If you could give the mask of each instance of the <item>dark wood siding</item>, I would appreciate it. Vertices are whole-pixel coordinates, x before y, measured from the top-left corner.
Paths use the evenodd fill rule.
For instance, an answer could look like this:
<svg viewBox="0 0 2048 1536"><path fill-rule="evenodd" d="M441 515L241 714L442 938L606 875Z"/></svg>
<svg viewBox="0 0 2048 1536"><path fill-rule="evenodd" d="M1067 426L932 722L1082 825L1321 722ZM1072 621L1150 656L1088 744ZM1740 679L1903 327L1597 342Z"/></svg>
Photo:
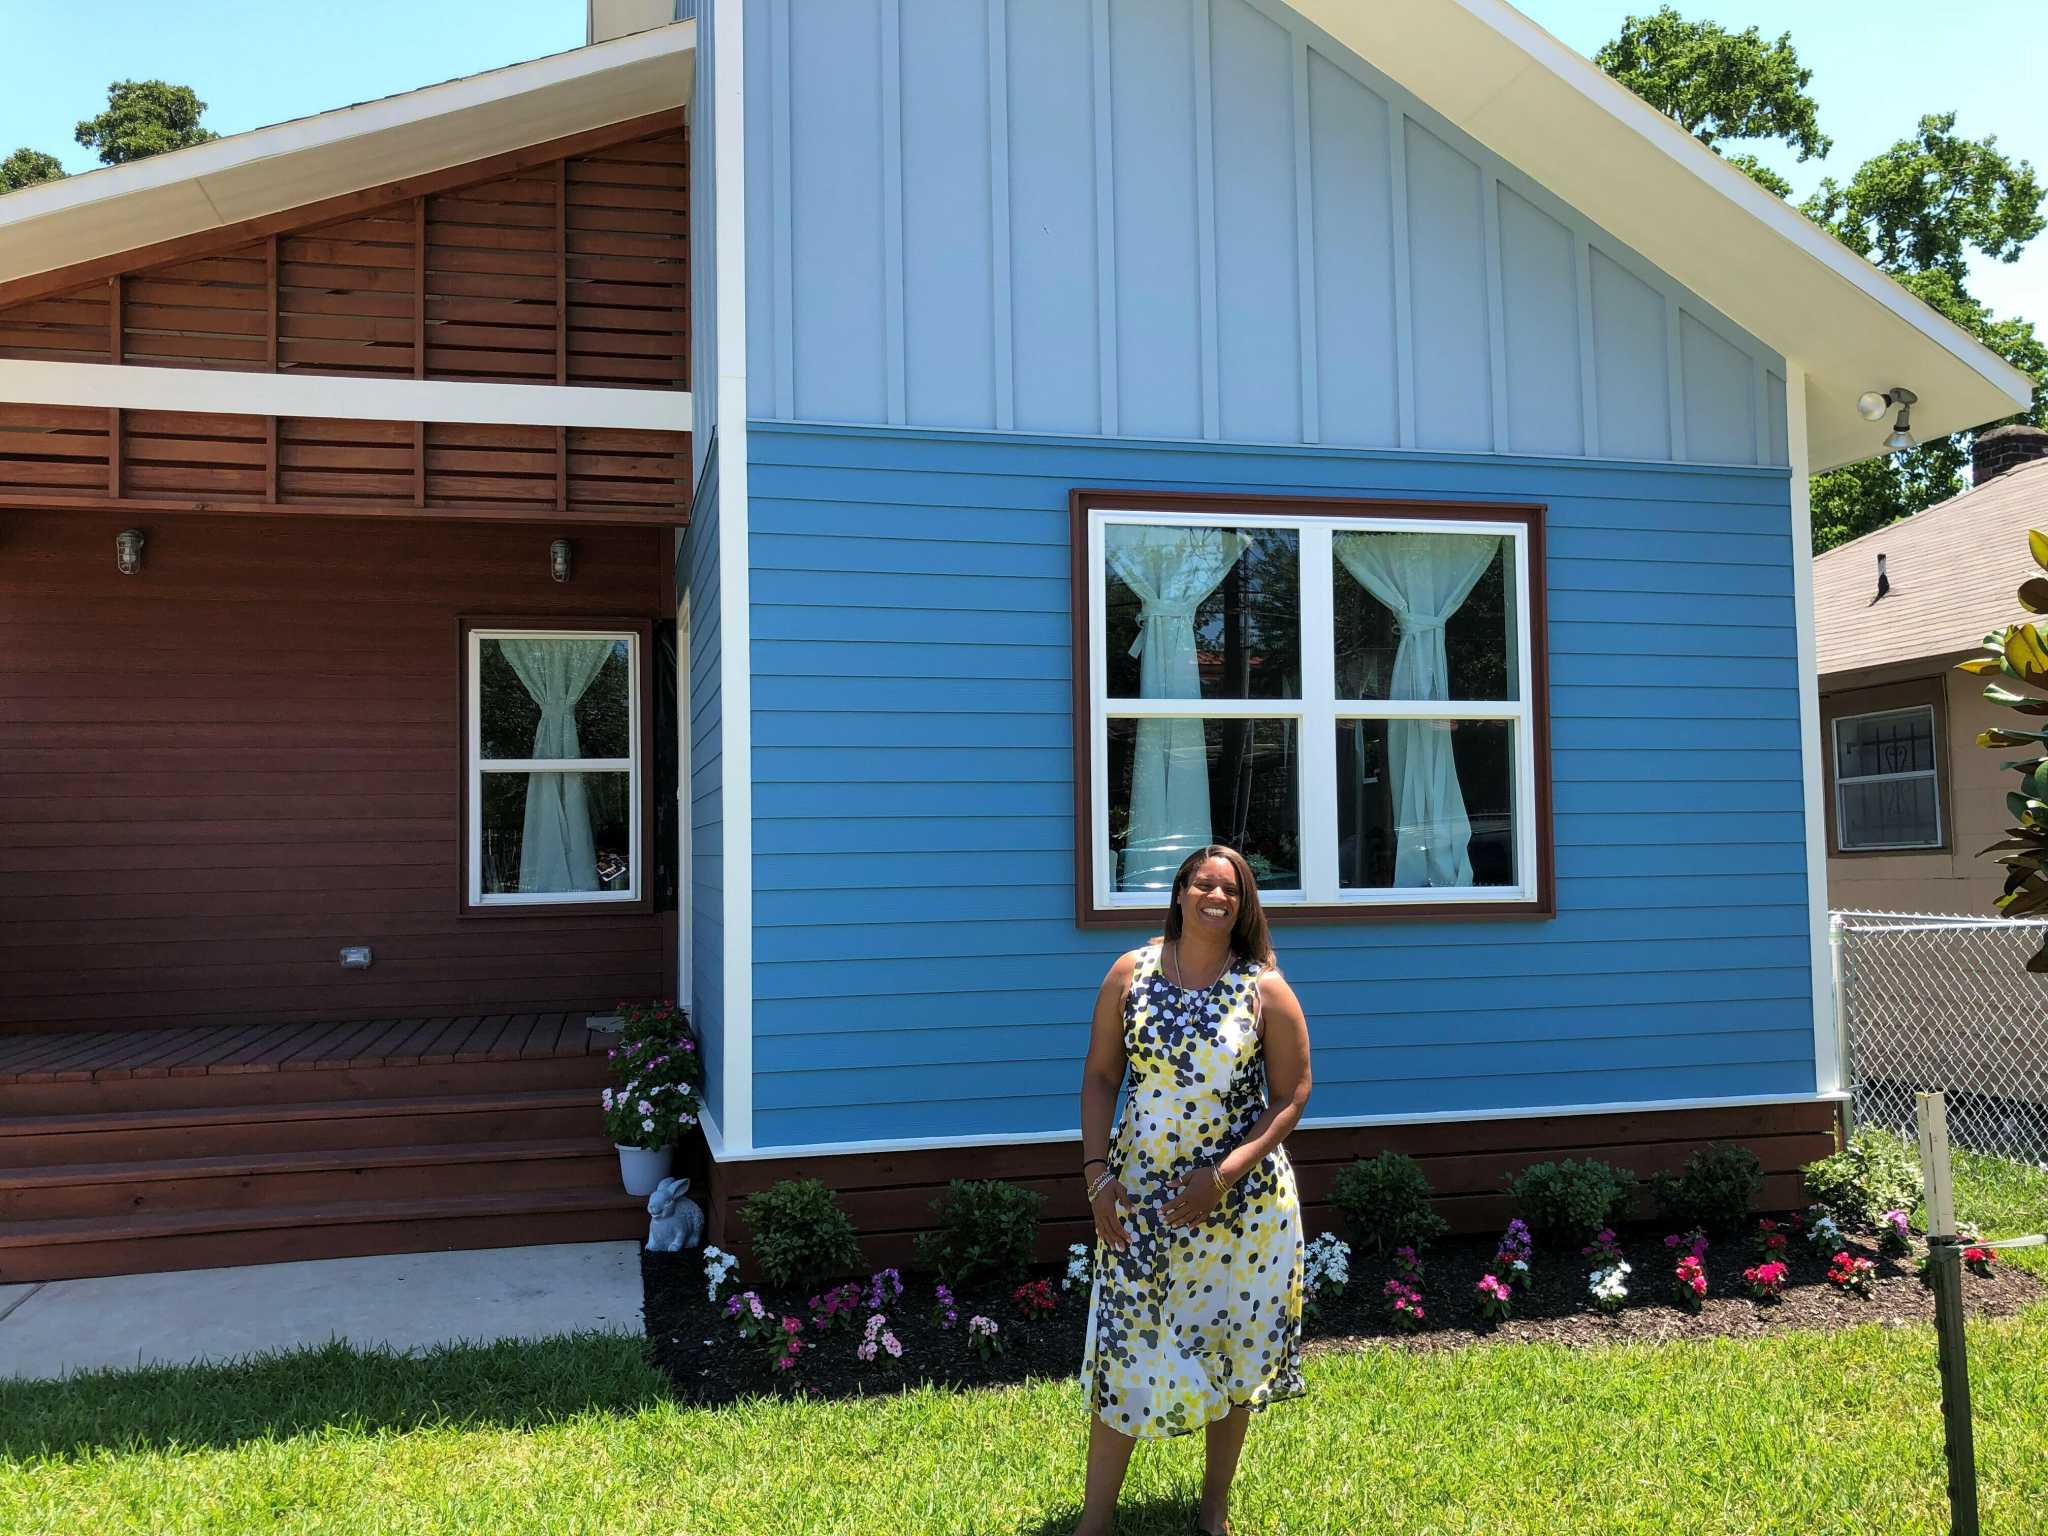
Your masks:
<svg viewBox="0 0 2048 1536"><path fill-rule="evenodd" d="M130 578L115 571L114 536L135 520L121 512L71 509L0 512L0 1024L0 1031L236 1025L268 1021L589 1009L673 990L662 959L674 913L461 918L459 619L462 614L661 617L670 535L656 528L574 527L574 579L557 585L547 571L548 526L182 516L149 522L144 571ZM372 969L342 971L341 945L372 945Z"/></svg>

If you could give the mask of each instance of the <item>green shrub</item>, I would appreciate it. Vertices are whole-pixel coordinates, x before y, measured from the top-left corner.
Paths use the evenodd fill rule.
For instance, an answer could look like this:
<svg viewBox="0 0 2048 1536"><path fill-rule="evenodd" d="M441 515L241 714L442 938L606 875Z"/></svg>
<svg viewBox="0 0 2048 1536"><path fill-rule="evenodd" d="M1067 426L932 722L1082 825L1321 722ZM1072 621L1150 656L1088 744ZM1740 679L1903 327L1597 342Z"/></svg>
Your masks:
<svg viewBox="0 0 2048 1536"><path fill-rule="evenodd" d="M1582 1242L1625 1218L1636 1187L1636 1175L1599 1159L1567 1160L1535 1164L1503 1180L1517 1215L1527 1222L1537 1236L1553 1241Z"/></svg>
<svg viewBox="0 0 2048 1536"><path fill-rule="evenodd" d="M1430 1204L1431 1191L1427 1178L1413 1158L1387 1150L1371 1160L1360 1159L1338 1174L1332 1185L1331 1200L1344 1215L1356 1249L1382 1256L1403 1245L1420 1249L1447 1231L1447 1225Z"/></svg>
<svg viewBox="0 0 2048 1536"><path fill-rule="evenodd" d="M1806 1165L1802 1171L1807 1197L1828 1207L1839 1221L1864 1229L1872 1227L1886 1209L1899 1208L1911 1212L1921 1193L1922 1178L1916 1151L1899 1138L1868 1126L1852 1135L1846 1149Z"/></svg>
<svg viewBox="0 0 2048 1536"><path fill-rule="evenodd" d="M949 1286L966 1287L982 1283L1020 1278L1030 1262L1044 1196L1005 1181L956 1179L930 1203L937 1225L917 1238L919 1264L936 1272Z"/></svg>
<svg viewBox="0 0 2048 1536"><path fill-rule="evenodd" d="M851 1222L839 1206L835 1195L820 1179L783 1180L746 1198L740 1212L751 1236L753 1257L766 1280L774 1286L808 1290L825 1282L861 1270L862 1257Z"/></svg>
<svg viewBox="0 0 2048 1536"><path fill-rule="evenodd" d="M1649 1192L1669 1225L1681 1231L1696 1227L1724 1233L1738 1230L1746 1220L1754 1200L1763 1188L1764 1176L1760 1160L1746 1148L1722 1143L1695 1150L1679 1173L1657 1172L1648 1181Z"/></svg>

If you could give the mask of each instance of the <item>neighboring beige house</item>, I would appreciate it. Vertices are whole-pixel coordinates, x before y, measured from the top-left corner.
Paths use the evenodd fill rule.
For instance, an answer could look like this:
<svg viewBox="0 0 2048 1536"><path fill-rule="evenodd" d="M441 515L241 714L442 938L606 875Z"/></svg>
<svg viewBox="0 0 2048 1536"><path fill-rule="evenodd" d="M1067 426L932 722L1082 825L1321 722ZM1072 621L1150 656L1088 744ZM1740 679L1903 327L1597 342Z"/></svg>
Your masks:
<svg viewBox="0 0 2048 1536"><path fill-rule="evenodd" d="M2018 718L1982 697L1986 679L1956 670L1956 663L1981 652L1984 634L2028 617L2014 596L2021 581L2037 572L2028 553L2027 532L2048 529L2048 429L2008 425L1977 437L1971 491L1830 551L1815 560L1814 591L1827 824L1829 901L1831 908L1989 915L2003 887L2003 867L1978 852L1999 837L2007 822L2004 797L2018 780L1999 764L2021 754L1978 747L1980 731Z"/></svg>

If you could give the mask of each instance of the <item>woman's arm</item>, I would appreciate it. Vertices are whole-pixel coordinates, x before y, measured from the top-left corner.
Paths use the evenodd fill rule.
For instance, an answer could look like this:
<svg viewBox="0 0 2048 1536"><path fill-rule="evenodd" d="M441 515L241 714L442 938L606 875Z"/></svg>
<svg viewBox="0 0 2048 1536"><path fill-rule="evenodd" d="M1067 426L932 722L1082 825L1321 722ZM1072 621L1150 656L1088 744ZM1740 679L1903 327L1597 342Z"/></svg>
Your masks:
<svg viewBox="0 0 2048 1536"><path fill-rule="evenodd" d="M1244 1140L1215 1165L1224 1184L1233 1184L1283 1142L1298 1123L1308 1100L1311 1086L1310 1053L1305 1017L1298 999L1279 971L1269 968L1262 972L1258 981L1269 1105L1249 1130ZM1165 1214L1169 1225L1187 1225L1205 1218L1221 1200L1221 1187L1201 1168L1177 1183Z"/></svg>
<svg viewBox="0 0 2048 1536"><path fill-rule="evenodd" d="M1083 1069L1081 1096L1082 1159L1107 1159L1115 1102L1127 1068L1122 1029L1124 1002L1135 967L1136 952L1122 955L1105 976L1093 1009L1089 1045ZM1114 1181L1100 1193L1093 1207L1099 1234L1107 1245L1121 1252L1128 1240L1116 1202L1123 1193L1121 1184ZM1084 1182L1091 1182L1106 1171L1113 1175L1118 1171L1101 1163L1087 1163L1083 1171Z"/></svg>

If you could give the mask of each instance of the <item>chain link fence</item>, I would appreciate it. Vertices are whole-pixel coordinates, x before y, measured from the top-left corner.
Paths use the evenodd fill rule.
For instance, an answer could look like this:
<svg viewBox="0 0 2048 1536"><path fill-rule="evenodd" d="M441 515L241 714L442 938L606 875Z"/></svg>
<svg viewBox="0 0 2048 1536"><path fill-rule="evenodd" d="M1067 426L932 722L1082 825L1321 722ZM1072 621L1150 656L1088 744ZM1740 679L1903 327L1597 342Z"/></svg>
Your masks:
<svg viewBox="0 0 2048 1536"><path fill-rule="evenodd" d="M1914 1139L1916 1090L1946 1093L1951 1145L2048 1166L2048 976L2027 973L2024 962L2039 947L2048 921L1839 911L1833 914L1837 1007L1852 1094L1850 1126L1876 1125Z"/></svg>

